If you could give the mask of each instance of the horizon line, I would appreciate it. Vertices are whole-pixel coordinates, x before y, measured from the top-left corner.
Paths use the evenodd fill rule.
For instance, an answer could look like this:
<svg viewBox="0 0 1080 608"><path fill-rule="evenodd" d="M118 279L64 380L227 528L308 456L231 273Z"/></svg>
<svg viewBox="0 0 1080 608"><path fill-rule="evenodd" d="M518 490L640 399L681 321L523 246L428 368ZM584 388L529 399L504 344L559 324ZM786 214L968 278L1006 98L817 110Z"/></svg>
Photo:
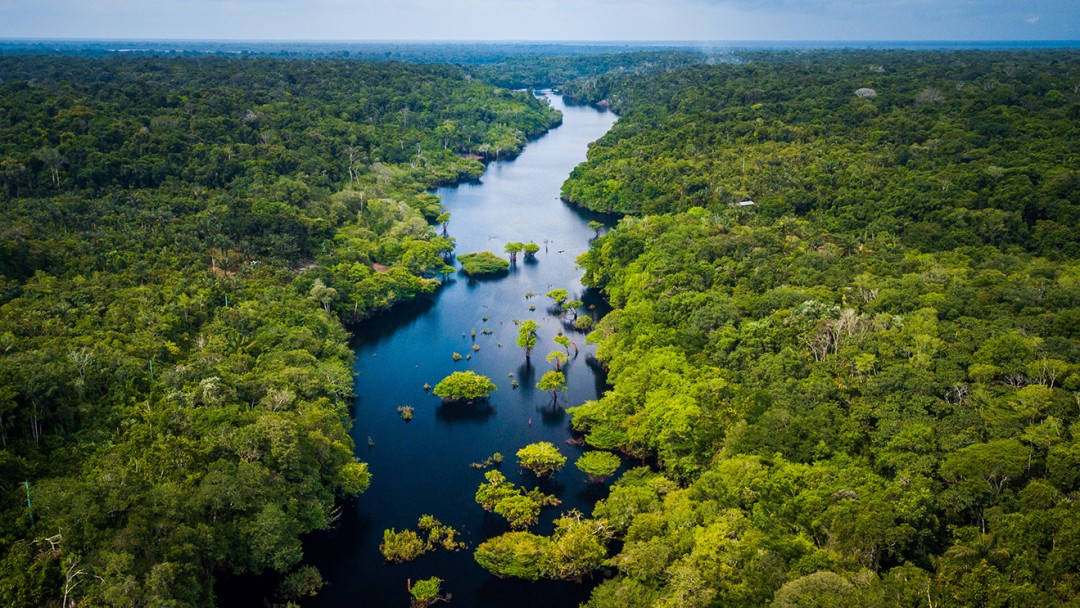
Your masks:
<svg viewBox="0 0 1080 608"><path fill-rule="evenodd" d="M568 39L331 39L251 38L178 38L160 37L149 38L127 37L12 37L0 36L0 42L174 42L223 43L261 43L276 44L285 43L318 44L554 44L567 45L571 44L592 45L643 45L647 44L664 45L734 44L745 43L786 43L809 44L815 43L838 44L892 43L913 44L957 43L975 44L979 43L1014 44L1034 43L1043 44L1057 43L1080 44L1080 39L1003 39L981 38L931 39L771 39L764 38L748 39L585 39L578 40Z"/></svg>

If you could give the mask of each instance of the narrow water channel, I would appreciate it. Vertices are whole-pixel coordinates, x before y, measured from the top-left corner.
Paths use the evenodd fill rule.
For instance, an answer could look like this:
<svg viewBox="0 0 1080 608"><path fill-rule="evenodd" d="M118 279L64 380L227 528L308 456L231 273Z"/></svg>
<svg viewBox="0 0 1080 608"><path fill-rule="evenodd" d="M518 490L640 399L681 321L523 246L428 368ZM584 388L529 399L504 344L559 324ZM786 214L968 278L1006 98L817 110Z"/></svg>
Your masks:
<svg viewBox="0 0 1080 608"><path fill-rule="evenodd" d="M548 95L551 104L564 113L564 124L528 145L516 160L492 162L480 182L440 189L437 193L452 215L449 227L458 254L488 250L501 255L507 241L534 242L542 247L534 260L520 260L507 277L476 282L459 273L436 295L365 323L357 333L354 437L359 457L369 463L374 478L370 490L344 511L337 530L311 540L306 552L328 582L315 605L323 607L408 606L407 581L439 576L455 607L573 607L588 597L589 585L499 580L475 564L471 553L481 541L510 529L498 515L484 513L473 499L484 473L469 466L498 452L506 457L500 469L511 481L533 488L535 479L519 471L514 455L523 445L550 440L569 458L568 465L543 487L563 501L561 506L545 509L536 533L550 533L555 516L574 507L586 513L607 488L587 485L585 476L572 465L582 450L569 444L569 417L562 408L599 397L604 379L590 363L593 348L553 310L545 292L560 287L587 303L579 312L596 316L582 287L575 260L595 234L586 224L595 218L558 200L560 186L574 166L585 159L587 146L611 128L616 116L591 108L564 105L560 96ZM378 550L384 529L416 528L418 517L427 513L462 531L469 549L455 553L435 552L406 565L385 564ZM486 407L444 405L424 389L454 371L472 370L491 378L499 386ZM555 406L550 394L534 388L539 376L550 368L545 355L559 348L552 340L561 329L576 343L581 353L565 367L568 387ZM539 322L538 341L530 365L516 343L517 322L528 319ZM404 422L396 409L403 404L415 407L414 419Z"/></svg>

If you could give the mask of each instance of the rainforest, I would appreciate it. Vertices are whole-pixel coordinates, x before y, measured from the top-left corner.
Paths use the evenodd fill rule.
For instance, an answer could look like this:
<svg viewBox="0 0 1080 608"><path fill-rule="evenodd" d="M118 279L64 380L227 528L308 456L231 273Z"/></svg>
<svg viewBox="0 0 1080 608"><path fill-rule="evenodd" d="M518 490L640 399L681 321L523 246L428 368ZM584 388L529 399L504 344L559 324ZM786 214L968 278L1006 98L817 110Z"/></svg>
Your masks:
<svg viewBox="0 0 1080 608"><path fill-rule="evenodd" d="M1068 606L1080 601L1080 163L1080 53L1075 50L738 50L704 53L691 49L405 48L386 58L299 53L295 56L81 52L0 54L0 603L11 606L169 606L254 605L532 605L607 607L812 606ZM407 357L391 351L395 334L409 341ZM430 314L453 321L422 333ZM407 528L380 516L407 513Z"/></svg>

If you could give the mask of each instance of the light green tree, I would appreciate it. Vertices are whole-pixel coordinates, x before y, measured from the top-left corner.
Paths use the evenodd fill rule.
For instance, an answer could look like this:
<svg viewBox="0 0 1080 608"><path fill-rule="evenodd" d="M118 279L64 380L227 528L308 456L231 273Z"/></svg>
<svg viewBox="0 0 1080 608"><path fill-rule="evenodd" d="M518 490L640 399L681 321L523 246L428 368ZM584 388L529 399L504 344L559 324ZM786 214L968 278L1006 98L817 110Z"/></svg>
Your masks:
<svg viewBox="0 0 1080 608"><path fill-rule="evenodd" d="M470 401L487 398L497 387L489 378L471 371L455 372L445 378L436 385L432 391L434 395L441 397L446 401L457 401L461 400Z"/></svg>
<svg viewBox="0 0 1080 608"><path fill-rule="evenodd" d="M561 351L552 351L547 355L546 360L550 363L554 364L555 368L555 371L561 371L561 366L568 361L568 355Z"/></svg>
<svg viewBox="0 0 1080 608"><path fill-rule="evenodd" d="M558 391L565 390L567 384L565 376L561 371L552 371L546 372L535 386L541 390L551 392L554 401L557 403ZM562 353L557 354L565 356Z"/></svg>
<svg viewBox="0 0 1080 608"><path fill-rule="evenodd" d="M537 342L537 334L538 324L532 320L525 320L519 327L519 334L516 342L518 346L524 349L527 361L531 357L531 353Z"/></svg>
<svg viewBox="0 0 1080 608"><path fill-rule="evenodd" d="M527 469L539 477L550 477L565 465L567 458L560 452L556 446L549 442L537 442L526 446L517 451L517 456L520 464L523 468Z"/></svg>
<svg viewBox="0 0 1080 608"><path fill-rule="evenodd" d="M522 251L523 245L519 242L511 242L506 244L504 250L510 255L510 264L516 264L517 259L517 255Z"/></svg>
<svg viewBox="0 0 1080 608"><path fill-rule="evenodd" d="M600 483L613 475L618 468L621 462L620 458L615 454L603 451L589 451L579 457L575 463L576 467L587 475L590 483Z"/></svg>

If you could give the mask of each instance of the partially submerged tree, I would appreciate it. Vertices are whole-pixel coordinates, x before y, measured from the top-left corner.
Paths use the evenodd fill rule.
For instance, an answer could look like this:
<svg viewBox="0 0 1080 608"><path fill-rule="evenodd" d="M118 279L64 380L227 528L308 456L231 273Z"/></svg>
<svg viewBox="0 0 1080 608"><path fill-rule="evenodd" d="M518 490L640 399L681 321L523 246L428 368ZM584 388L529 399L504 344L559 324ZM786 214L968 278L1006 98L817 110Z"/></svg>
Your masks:
<svg viewBox="0 0 1080 608"><path fill-rule="evenodd" d="M458 256L458 260L462 263L462 268L465 273L470 276L483 276L494 275L506 272L509 268L510 264L507 260L503 259L488 251L465 254Z"/></svg>
<svg viewBox="0 0 1080 608"><path fill-rule="evenodd" d="M436 222L440 224L442 228L443 235L447 235L447 230L451 215L449 212L441 212L436 218Z"/></svg>
<svg viewBox="0 0 1080 608"><path fill-rule="evenodd" d="M558 288L550 291L545 294L552 299L555 303L555 304L560 306L566 301L569 296L568 290L562 288Z"/></svg>
<svg viewBox="0 0 1080 608"><path fill-rule="evenodd" d="M551 393L554 401L557 403L557 399L558 391L565 390L567 384L565 376L561 371L547 371L536 385L537 388ZM554 352L553 354L564 356L562 353Z"/></svg>
<svg viewBox="0 0 1080 608"><path fill-rule="evenodd" d="M523 245L523 250L526 258L533 258L540 248L541 247L534 242L530 242Z"/></svg>
<svg viewBox="0 0 1080 608"><path fill-rule="evenodd" d="M523 247L522 243L518 242L511 242L506 244L504 250L510 255L510 264L516 264L517 260L517 255L522 251Z"/></svg>
<svg viewBox="0 0 1080 608"><path fill-rule="evenodd" d="M502 473L496 470L485 472L486 482L479 486L475 496L476 501L486 512L494 512L505 518L514 530L525 529L536 523L541 509L548 506L555 506L562 503L558 498L542 493L538 488L528 492L508 481Z"/></svg>
<svg viewBox="0 0 1080 608"><path fill-rule="evenodd" d="M436 385L432 391L434 395L442 397L444 401L466 401L470 402L479 399L485 399L498 388L489 378L471 371L455 372L445 378Z"/></svg>
<svg viewBox="0 0 1080 608"><path fill-rule="evenodd" d="M432 578L420 580L413 584L411 580L407 581L407 585L411 598L411 608L426 608L440 601L449 601L451 595L441 596L441 586L442 580L437 577L430 577Z"/></svg>
<svg viewBox="0 0 1080 608"><path fill-rule="evenodd" d="M378 548L387 562L396 563L402 563L414 560L425 553L425 543L414 530L406 529L399 532L393 529L385 529L383 535L383 541Z"/></svg>
<svg viewBox="0 0 1080 608"><path fill-rule="evenodd" d="M565 465L567 458L560 452L556 446L549 442L537 442L521 448L517 453L519 464L539 477L550 477Z"/></svg>
<svg viewBox="0 0 1080 608"><path fill-rule="evenodd" d="M570 352L570 347L572 343L568 336L562 334L554 336L553 341L564 348L568 357ZM575 355L577 351L577 349L575 345Z"/></svg>
<svg viewBox="0 0 1080 608"><path fill-rule="evenodd" d="M552 351L547 355L546 360L550 363L554 364L555 368L555 371L561 371L561 366L568 361L568 355L561 351Z"/></svg>
<svg viewBox="0 0 1080 608"><path fill-rule="evenodd" d="M584 519L579 512L573 511L555 521L555 532L550 538L522 531L509 532L484 542L477 549L474 556L478 564L499 577L514 577L532 580L545 579L579 581L601 565L607 554L605 525L600 521Z"/></svg>
<svg viewBox="0 0 1080 608"><path fill-rule="evenodd" d="M531 357L531 353L537 342L537 337L536 333L539 325L534 321L530 320L525 320L519 327L519 335L516 342L518 346L524 349L527 361Z"/></svg>

